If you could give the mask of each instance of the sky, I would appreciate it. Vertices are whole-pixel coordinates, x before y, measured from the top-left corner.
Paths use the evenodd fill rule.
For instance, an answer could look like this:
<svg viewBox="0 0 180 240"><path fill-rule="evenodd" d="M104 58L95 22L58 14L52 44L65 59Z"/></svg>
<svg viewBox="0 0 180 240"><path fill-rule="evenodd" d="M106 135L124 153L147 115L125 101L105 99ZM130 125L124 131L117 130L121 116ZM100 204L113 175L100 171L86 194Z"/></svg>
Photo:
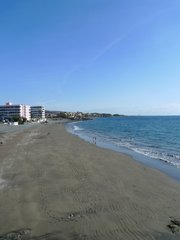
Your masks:
<svg viewBox="0 0 180 240"><path fill-rule="evenodd" d="M44 105L47 110L95 112L117 113L131 115L180 115L180 4L179 0L75 0L0 0L0 106L9 100L15 104L23 103L30 105Z"/></svg>

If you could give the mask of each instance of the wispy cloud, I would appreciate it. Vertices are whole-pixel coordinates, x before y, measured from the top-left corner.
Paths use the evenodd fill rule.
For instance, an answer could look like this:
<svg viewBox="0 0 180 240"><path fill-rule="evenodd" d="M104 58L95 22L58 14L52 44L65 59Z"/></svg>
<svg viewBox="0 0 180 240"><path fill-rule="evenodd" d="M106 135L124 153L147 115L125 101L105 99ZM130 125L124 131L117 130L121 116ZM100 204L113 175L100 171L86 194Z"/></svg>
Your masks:
<svg viewBox="0 0 180 240"><path fill-rule="evenodd" d="M73 68L68 71L67 72L63 77L62 80L62 84L63 86L67 84L67 82L69 82L70 77L75 73L82 67L84 66L81 64L79 64L73 67Z"/></svg>
<svg viewBox="0 0 180 240"><path fill-rule="evenodd" d="M158 18L162 16L162 15L174 10L175 10L180 7L180 3L179 2L169 8L165 8L160 10L156 13L151 16L152 17L147 17L145 20L140 23L134 26L133 30L132 30L121 36L114 39L103 48L99 50L99 53L92 58L92 63L96 61L104 55L111 50L122 41L124 40L130 35L136 32L141 28L149 24L154 21ZM91 65L90 63L89 65Z"/></svg>
<svg viewBox="0 0 180 240"><path fill-rule="evenodd" d="M114 46L119 44L126 36L127 35L122 35L122 36L115 39L104 47L104 48L101 49L98 54L94 56L92 60L93 62L97 60L113 48Z"/></svg>
<svg viewBox="0 0 180 240"><path fill-rule="evenodd" d="M58 80L57 85L54 81L54 83L51 88L53 88L50 90L54 92L54 98L50 99L46 99L46 100L43 99L37 103L36 104L42 105L46 107L51 108L59 107L60 103L60 100L65 90L65 88L69 83L70 85L71 80L72 80L71 76L80 69L81 65L78 65L72 68L68 71L59 79L56 80Z"/></svg>
<svg viewBox="0 0 180 240"><path fill-rule="evenodd" d="M78 64L80 65L77 65L65 73L63 77L61 79L61 83L59 89L58 88L58 93L61 94L64 88L71 80L71 76L73 76L73 74L77 72L82 66L83 65Z"/></svg>

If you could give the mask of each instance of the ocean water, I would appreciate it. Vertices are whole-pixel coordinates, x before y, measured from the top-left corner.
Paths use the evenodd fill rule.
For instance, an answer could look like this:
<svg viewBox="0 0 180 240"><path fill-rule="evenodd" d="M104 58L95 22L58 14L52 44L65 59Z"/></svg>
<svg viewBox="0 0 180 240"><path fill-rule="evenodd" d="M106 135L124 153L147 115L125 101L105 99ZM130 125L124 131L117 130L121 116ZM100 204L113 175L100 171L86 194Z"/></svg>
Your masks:
<svg viewBox="0 0 180 240"><path fill-rule="evenodd" d="M75 122L68 124L67 128L71 133L75 134L84 139L92 143L95 143L95 137L97 145L113 149L122 152L128 153L132 155L135 153L148 158L150 162L161 161L170 166L180 169L180 116L168 116L144 117L123 117L101 118L97 118L93 120L87 121ZM180 177L180 170L179 174Z"/></svg>

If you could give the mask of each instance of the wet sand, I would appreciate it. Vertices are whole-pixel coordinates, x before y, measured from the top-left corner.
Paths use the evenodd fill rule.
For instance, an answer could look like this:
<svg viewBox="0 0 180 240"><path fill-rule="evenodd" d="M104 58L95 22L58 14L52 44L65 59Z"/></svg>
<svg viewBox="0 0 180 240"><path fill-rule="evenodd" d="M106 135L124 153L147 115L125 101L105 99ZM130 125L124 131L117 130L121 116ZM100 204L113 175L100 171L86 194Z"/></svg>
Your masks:
<svg viewBox="0 0 180 240"><path fill-rule="evenodd" d="M170 178L157 170L149 168L135 161L128 156L104 149L99 148L95 145L90 144L83 141L77 137L67 133L62 124L53 123L53 124L38 125L8 137L5 143L0 146L0 236L4 235L4 239L8 239L7 233L20 230L19 232L15 232L10 236L15 236L19 234L19 239L23 239L30 236L30 239L47 239L88 240L92 239L103 240L115 239L122 240L133 240L180 239L180 233L173 234L167 226L170 222L170 217L180 220L180 183Z"/></svg>

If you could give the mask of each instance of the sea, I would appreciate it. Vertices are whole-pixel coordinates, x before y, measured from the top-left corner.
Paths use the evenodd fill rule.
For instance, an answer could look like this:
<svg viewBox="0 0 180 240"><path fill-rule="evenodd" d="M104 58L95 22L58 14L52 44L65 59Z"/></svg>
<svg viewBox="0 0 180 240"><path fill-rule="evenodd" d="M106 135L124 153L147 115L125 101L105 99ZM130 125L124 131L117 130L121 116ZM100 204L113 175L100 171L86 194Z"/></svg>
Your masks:
<svg viewBox="0 0 180 240"><path fill-rule="evenodd" d="M180 180L180 116L132 116L126 117L123 117L96 118L92 120L74 122L68 123L66 127L68 131L93 144L95 144L100 147L106 148L130 155L136 160L144 164L162 171L175 179Z"/></svg>

